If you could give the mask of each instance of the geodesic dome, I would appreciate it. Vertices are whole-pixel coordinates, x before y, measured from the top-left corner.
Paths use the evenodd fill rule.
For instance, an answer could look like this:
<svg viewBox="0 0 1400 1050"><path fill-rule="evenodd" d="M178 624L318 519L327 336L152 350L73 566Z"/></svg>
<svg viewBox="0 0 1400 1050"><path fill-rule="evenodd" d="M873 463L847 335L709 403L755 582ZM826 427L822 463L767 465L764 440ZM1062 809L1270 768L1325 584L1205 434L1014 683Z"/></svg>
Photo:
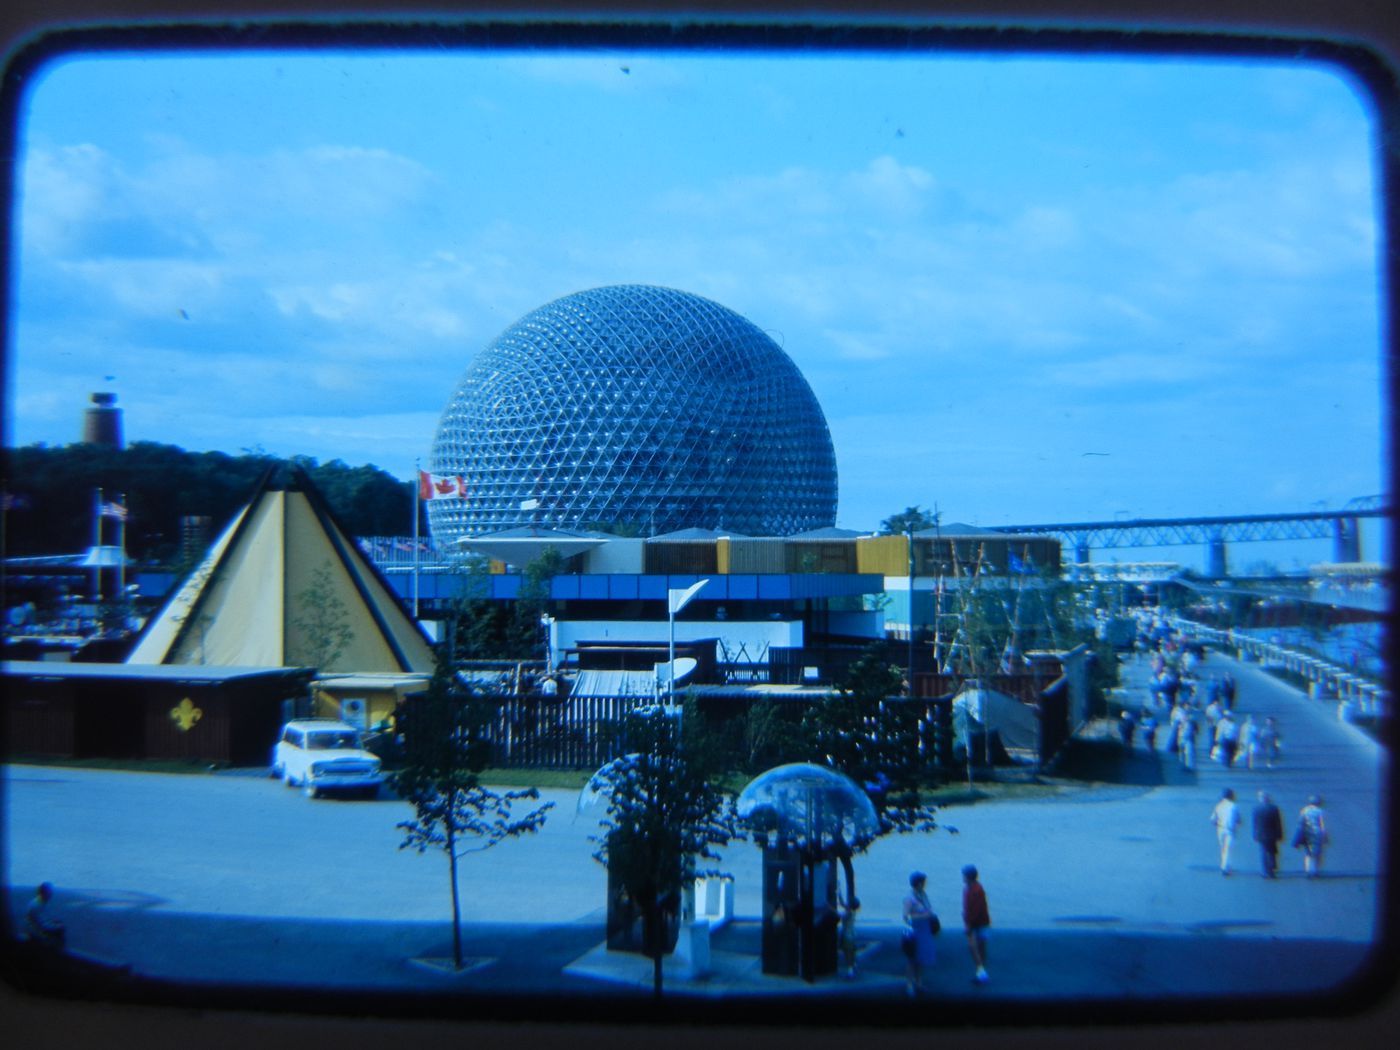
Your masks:
<svg viewBox="0 0 1400 1050"><path fill-rule="evenodd" d="M465 477L467 495L428 503L430 529L439 541L525 526L578 529L629 526L648 536L698 526L749 535L786 535L834 524L837 492L834 451L822 410L806 381L782 349L753 324L724 306L688 293L659 287L629 285L592 289L549 302L512 325L472 361L440 420L432 451L431 472Z"/></svg>

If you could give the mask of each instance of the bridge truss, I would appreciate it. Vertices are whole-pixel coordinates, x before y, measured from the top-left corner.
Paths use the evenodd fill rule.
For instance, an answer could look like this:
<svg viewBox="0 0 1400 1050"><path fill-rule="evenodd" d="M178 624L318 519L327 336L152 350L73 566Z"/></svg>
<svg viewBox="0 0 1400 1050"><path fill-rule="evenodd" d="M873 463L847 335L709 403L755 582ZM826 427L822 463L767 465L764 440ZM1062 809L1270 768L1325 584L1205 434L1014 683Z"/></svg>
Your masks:
<svg viewBox="0 0 1400 1050"><path fill-rule="evenodd" d="M1104 549L1205 544L1208 548L1207 573L1213 576L1224 576L1227 543L1332 538L1335 562L1361 561L1359 521L1364 518L1386 518L1391 510L1373 498L1352 501L1342 510L1188 518L1162 518L1088 522L995 526L992 531L1053 536L1074 548L1077 563L1088 563L1090 549Z"/></svg>

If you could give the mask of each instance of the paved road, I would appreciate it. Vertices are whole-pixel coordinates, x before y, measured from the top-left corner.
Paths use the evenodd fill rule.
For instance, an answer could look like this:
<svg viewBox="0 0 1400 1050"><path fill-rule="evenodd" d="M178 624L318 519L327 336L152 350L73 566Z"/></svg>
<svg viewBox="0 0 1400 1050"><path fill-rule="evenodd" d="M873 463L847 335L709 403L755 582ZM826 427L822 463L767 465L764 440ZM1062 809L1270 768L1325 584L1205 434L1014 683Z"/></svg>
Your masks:
<svg viewBox="0 0 1400 1050"><path fill-rule="evenodd" d="M1360 731L1337 722L1330 704L1313 702L1254 667L1212 654L1205 672L1233 670L1241 684L1237 709L1280 719L1286 759L1275 771L1227 771L1208 763L1187 775L1168 756L1137 753L1125 768L1132 783L1102 784L1043 799L951 807L944 816L960 833L884 840L858 862L864 950L861 978L810 985L758 973L759 854L751 845L733 846L725 865L736 876L736 922L714 939L715 973L700 982L671 977L669 988L698 995L867 996L898 1002L902 987L896 920L909 869L926 870L935 906L950 922L929 986L941 1004L1052 1002L1084 998L1139 1001L1181 995L1298 994L1333 988L1358 970L1376 933L1386 761L1380 749ZM481 965L466 975L444 976L411 961L450 952L446 863L440 856L401 852L395 822L408 814L401 802L311 801L269 779L249 776L175 776L19 766L6 769L7 882L15 914L37 881L54 881L77 948L132 963L140 974L197 981L508 994L645 995L650 964L595 950L602 939L604 871L591 857L594 821L575 814L574 792L546 792L556 806L543 833L466 859L462 879L466 953ZM1265 784L1291 817L1313 790L1326 795L1333 839L1323 880L1303 880L1295 853L1286 849L1284 877L1272 883L1255 876L1253 843L1237 844L1237 875L1221 879L1208 812L1227 783L1247 805ZM971 860L982 869L994 919L990 986L974 989L957 929L958 869ZM1128 667L1130 697L1146 667Z"/></svg>

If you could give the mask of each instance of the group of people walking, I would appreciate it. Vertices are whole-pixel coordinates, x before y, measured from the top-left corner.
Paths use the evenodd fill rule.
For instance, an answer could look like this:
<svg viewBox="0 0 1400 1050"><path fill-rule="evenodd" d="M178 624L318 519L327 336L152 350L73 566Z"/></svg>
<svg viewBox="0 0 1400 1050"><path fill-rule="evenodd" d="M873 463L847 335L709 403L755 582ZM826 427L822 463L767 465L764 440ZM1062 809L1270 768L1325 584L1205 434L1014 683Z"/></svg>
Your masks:
<svg viewBox="0 0 1400 1050"><path fill-rule="evenodd" d="M903 932L900 945L906 957L906 973L907 993L911 998L923 993L923 973L935 964L937 956L936 939L941 929L941 922L933 908L927 893L927 875L916 870L909 877L910 890L902 905ZM970 864L962 868L962 917L964 934L974 968L972 980L975 984L986 984L990 979L986 968L987 948L987 932L991 922L987 897L976 867Z"/></svg>
<svg viewBox="0 0 1400 1050"><path fill-rule="evenodd" d="M1147 700L1136 715L1125 707L1119 721L1119 731L1125 746L1131 748L1139 730L1146 750L1157 751L1159 732L1164 734L1165 750L1176 755L1183 768L1196 769L1199 751L1204 748L1210 757L1229 769L1238 763L1249 769L1274 768L1281 756L1282 740L1276 720L1271 715L1258 722L1252 714L1239 715L1234 709L1236 682L1230 673L1201 683L1190 675L1179 675L1160 652L1153 655L1156 669Z"/></svg>
<svg viewBox="0 0 1400 1050"><path fill-rule="evenodd" d="M1137 712L1127 707L1120 714L1118 729L1125 746L1131 748L1139 731L1147 751L1157 751L1160 734L1167 752L1175 754L1184 769L1195 770L1202 750L1225 768L1273 769L1282 755L1282 737L1275 717L1260 718L1235 710L1237 682L1230 672L1203 678L1199 672L1205 655L1198 648L1178 642L1168 628L1150 623L1139 628L1138 655L1152 661L1146 699Z"/></svg>
<svg viewBox="0 0 1400 1050"><path fill-rule="evenodd" d="M1321 795L1312 795L1299 812L1292 841L1293 847L1302 851L1305 876L1313 879L1320 874L1324 851L1330 840ZM1261 872L1265 878L1276 878L1278 870L1278 850L1286 834L1280 809L1267 792L1260 790L1252 814L1253 838L1260 848ZM1210 814L1210 820L1216 829L1221 875L1228 876L1231 872L1231 852L1236 833L1242 823L1242 817L1232 789L1226 788Z"/></svg>

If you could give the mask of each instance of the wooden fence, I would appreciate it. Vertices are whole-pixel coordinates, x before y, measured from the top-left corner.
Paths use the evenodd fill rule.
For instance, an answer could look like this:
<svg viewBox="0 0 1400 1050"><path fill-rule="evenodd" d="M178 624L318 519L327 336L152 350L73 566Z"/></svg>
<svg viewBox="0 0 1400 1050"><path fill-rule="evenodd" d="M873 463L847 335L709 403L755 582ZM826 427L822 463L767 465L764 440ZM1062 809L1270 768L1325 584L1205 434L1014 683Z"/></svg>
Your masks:
<svg viewBox="0 0 1400 1050"><path fill-rule="evenodd" d="M531 694L490 698L496 707L489 724L493 766L500 768L533 769L596 769L626 750L618 731L627 712L652 704L651 698L627 697L584 697L563 699L556 696ZM954 764L954 741L951 723L951 701L946 698L892 698L885 703L914 706L910 714L917 726L917 752L930 769L950 767ZM815 702L809 699L766 699L749 696L707 696L701 699L701 714L714 725L746 716L754 703L807 704ZM872 721L869 738L874 742L875 725Z"/></svg>
<svg viewBox="0 0 1400 1050"><path fill-rule="evenodd" d="M493 751L492 764L498 768L574 769L597 768L617 755L616 729L628 711L653 703L651 698L627 697L590 697L568 698L536 694L498 697L489 730Z"/></svg>

